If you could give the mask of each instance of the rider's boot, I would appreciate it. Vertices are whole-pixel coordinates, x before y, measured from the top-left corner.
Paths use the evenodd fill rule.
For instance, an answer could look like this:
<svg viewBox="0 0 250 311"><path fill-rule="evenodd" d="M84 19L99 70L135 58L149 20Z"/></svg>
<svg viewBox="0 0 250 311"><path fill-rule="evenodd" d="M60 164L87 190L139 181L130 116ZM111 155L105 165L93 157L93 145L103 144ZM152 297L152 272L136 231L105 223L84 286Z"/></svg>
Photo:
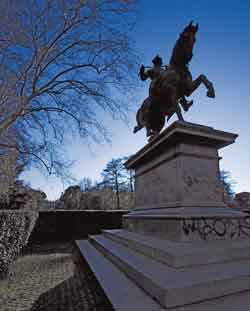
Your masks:
<svg viewBox="0 0 250 311"><path fill-rule="evenodd" d="M146 137L148 137L152 135L152 133L151 129L147 128L146 129Z"/></svg>
<svg viewBox="0 0 250 311"><path fill-rule="evenodd" d="M134 133L135 133L141 129L142 127L137 125L137 126L134 127L133 132Z"/></svg>

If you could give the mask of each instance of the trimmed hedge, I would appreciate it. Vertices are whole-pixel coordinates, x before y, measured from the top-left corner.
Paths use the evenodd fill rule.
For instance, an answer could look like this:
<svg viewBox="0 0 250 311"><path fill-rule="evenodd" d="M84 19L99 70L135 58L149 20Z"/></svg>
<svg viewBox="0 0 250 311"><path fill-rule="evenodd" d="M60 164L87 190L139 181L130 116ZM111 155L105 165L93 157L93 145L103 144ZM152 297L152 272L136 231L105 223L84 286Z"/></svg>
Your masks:
<svg viewBox="0 0 250 311"><path fill-rule="evenodd" d="M100 234L102 229L118 229L122 227L122 216L129 212L125 210L110 211L90 210L65 210L43 211L40 210L38 219L29 240L29 245L59 242L64 242L74 240L87 238L88 234Z"/></svg>
<svg viewBox="0 0 250 311"><path fill-rule="evenodd" d="M39 212L28 210L0 210L0 278L7 276L10 263L18 256L21 250L27 243L36 221Z"/></svg>

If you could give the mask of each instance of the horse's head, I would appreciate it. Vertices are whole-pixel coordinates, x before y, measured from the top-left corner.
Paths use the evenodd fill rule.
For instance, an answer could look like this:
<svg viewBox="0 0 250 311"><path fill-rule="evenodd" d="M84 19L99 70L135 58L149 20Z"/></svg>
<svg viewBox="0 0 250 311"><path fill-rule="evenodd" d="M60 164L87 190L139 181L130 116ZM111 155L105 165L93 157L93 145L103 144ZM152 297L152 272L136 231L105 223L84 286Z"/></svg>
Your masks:
<svg viewBox="0 0 250 311"><path fill-rule="evenodd" d="M188 62L190 61L193 55L192 53L194 44L196 39L195 40L196 33L198 30L198 24L194 25L193 25L192 21L191 21L188 26L186 26L180 36L181 42L182 40L183 47L186 53L187 61Z"/></svg>
<svg viewBox="0 0 250 311"><path fill-rule="evenodd" d="M188 26L186 26L180 35L180 36L176 44L171 58L170 63L177 65L186 65L191 61L193 54L193 48L195 41L196 32L198 31L198 24L194 25L192 21L191 21Z"/></svg>

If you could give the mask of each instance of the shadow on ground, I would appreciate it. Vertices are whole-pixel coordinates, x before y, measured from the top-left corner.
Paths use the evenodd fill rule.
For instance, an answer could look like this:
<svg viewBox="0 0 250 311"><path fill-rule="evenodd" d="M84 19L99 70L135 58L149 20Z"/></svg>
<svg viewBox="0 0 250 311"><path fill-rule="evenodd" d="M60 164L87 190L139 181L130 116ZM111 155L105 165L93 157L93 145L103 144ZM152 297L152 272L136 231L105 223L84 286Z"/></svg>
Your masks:
<svg viewBox="0 0 250 311"><path fill-rule="evenodd" d="M86 263L82 261L79 261L78 255L72 243L71 245L65 246L65 251L71 251L72 260L77 267L75 267L73 276L72 276L46 292L40 295L38 299L33 304L31 311L113 311L114 309L106 297L91 271ZM41 248L40 251L44 251Z"/></svg>
<svg viewBox="0 0 250 311"><path fill-rule="evenodd" d="M25 251L12 265L12 273L10 277L0 281L0 311L67 311L109 311L114 310L102 291L88 266L75 255L73 243L59 243L61 244L38 245Z"/></svg>
<svg viewBox="0 0 250 311"><path fill-rule="evenodd" d="M84 263L79 270L71 277L63 282L59 284L55 287L44 293L36 300L31 309L31 311L112 311L114 310L112 306L103 293L97 282L88 267Z"/></svg>

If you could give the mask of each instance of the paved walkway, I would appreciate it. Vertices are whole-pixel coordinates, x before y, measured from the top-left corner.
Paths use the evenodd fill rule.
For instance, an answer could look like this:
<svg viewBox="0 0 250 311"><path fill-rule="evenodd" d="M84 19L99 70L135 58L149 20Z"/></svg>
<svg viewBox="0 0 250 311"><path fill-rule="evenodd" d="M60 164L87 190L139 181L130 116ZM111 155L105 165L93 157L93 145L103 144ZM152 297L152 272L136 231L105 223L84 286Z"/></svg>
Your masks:
<svg viewBox="0 0 250 311"><path fill-rule="evenodd" d="M18 259L13 265L12 270L12 276L5 280L0 281L0 311L96 311L112 311L111 306L99 287L87 266L83 264L80 270L74 274L74 265L71 253L72 249L72 245L68 244L63 244L55 246L51 245L47 246L42 249L34 249L32 254L26 254Z"/></svg>

